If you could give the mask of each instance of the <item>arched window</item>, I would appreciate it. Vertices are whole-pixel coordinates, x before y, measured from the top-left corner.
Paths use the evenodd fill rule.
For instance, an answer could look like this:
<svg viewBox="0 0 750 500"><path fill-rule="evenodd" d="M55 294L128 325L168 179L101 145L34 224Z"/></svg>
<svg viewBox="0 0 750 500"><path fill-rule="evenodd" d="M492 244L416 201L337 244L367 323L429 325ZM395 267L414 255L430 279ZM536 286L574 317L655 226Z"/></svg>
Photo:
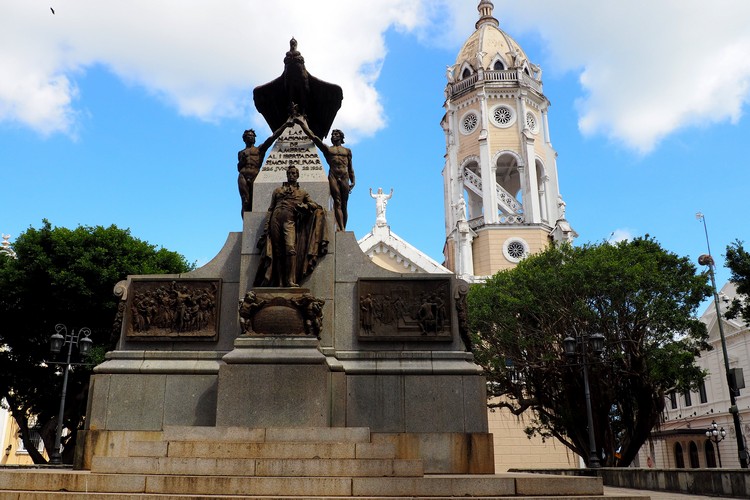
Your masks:
<svg viewBox="0 0 750 500"><path fill-rule="evenodd" d="M683 449L680 443L675 443L674 449L675 463L675 468L685 468L684 458L683 453Z"/></svg>
<svg viewBox="0 0 750 500"><path fill-rule="evenodd" d="M500 60L496 60L493 66L493 70L497 71L504 70L505 70L505 67L502 61Z"/></svg>
<svg viewBox="0 0 750 500"><path fill-rule="evenodd" d="M690 468L700 468L699 457L698 449L696 444L694 441L690 441L689 446L689 450Z"/></svg>
<svg viewBox="0 0 750 500"><path fill-rule="evenodd" d="M471 76L472 73L471 72L468 68L465 68L462 74L462 79L465 79Z"/></svg>
<svg viewBox="0 0 750 500"><path fill-rule="evenodd" d="M716 458L713 443L708 439L705 444L705 448L706 468L716 468Z"/></svg>

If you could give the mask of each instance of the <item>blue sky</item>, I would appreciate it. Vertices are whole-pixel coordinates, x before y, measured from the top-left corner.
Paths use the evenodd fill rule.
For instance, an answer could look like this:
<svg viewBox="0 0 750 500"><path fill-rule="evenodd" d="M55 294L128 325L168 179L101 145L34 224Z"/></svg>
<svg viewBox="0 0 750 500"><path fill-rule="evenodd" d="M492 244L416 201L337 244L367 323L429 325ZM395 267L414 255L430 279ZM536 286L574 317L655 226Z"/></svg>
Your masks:
<svg viewBox="0 0 750 500"><path fill-rule="evenodd" d="M441 262L444 235L441 173L445 140L440 126L446 65L450 65L478 19L475 0L336 0L275 2L226 0L220 2L67 0L51 2L0 0L0 184L2 188L0 231L13 237L47 218L56 226L115 224L152 243L184 254L190 261L207 262L221 249L228 232L241 230L235 166L243 129L254 126L261 141L270 133L252 106L252 88L280 75L290 36L296 37L311 74L344 87L344 105L333 126L345 130L358 180L350 202L349 229L361 238L375 225L375 207L367 188L395 189L386 214L392 231ZM553 104L549 117L552 142L558 153L560 188L579 243L650 234L670 250L696 260L706 250L702 224L694 218L697 211L705 212L713 252L720 264L725 246L737 238L750 243L750 230L744 221L750 183L746 150L750 135L747 113L750 90L750 2L724 0L721 8L708 9L698 0L661 1L529 0L523 2L493 1L500 26L521 44L531 61L543 67L544 92ZM719 267L719 283L729 276Z"/></svg>

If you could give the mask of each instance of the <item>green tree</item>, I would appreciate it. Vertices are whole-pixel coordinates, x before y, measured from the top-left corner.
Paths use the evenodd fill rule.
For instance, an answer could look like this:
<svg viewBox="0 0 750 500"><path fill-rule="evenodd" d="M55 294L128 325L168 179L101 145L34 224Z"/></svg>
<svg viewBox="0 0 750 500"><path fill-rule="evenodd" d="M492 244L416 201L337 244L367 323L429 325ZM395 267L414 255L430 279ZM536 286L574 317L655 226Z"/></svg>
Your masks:
<svg viewBox="0 0 750 500"><path fill-rule="evenodd" d="M710 292L706 276L698 273L690 261L665 250L654 240L647 236L615 244L551 247L522 261L516 268L498 273L482 285L472 287L469 297L470 328L474 336L474 352L488 378L489 407L510 409L516 415L529 411L527 434L555 438L589 462L589 443L583 380L580 363L565 359L562 340L568 337L584 337L599 333L605 335L605 350L599 358L588 352L595 437L602 466L628 466L653 428L658 425L666 391L693 388L705 375L694 363L694 358L706 345L707 329L695 316L696 309Z"/></svg>
<svg viewBox="0 0 750 500"><path fill-rule="evenodd" d="M732 302L726 313L726 317L730 319L740 317L748 324L750 324L750 254L744 248L743 242L739 241L735 242L727 246L726 257L726 265L729 269L731 273L730 280L736 286L737 296Z"/></svg>
<svg viewBox="0 0 750 500"><path fill-rule="evenodd" d="M17 259L0 253L0 315L2 327L0 331L0 399L4 398L20 429L25 446L35 463L44 463L44 457L35 450L30 439L30 419L40 431L47 451L53 448L61 390L61 377L54 376L55 366L45 364L54 357L49 350L49 340L58 322L72 328L89 327L92 332L91 338L97 347L89 360L92 364L100 361L105 351L114 347L118 337L111 332L117 309L117 299L113 294L113 286L130 274L180 273L193 269L180 254L152 245L131 236L130 232L116 227L92 227L80 226L75 229L55 228L45 219L39 230L31 227L17 238L13 245ZM70 375L63 425L70 431L62 459L71 462L77 428L82 425L91 366L76 366Z"/></svg>

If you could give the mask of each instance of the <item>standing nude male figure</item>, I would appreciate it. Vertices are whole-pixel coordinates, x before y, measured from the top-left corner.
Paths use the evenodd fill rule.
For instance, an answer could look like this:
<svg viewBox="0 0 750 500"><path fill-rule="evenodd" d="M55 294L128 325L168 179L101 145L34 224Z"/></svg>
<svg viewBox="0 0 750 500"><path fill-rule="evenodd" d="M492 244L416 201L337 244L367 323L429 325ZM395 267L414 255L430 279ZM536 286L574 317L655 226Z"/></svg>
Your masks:
<svg viewBox="0 0 750 500"><path fill-rule="evenodd" d="M242 203L241 213L252 211L253 187L253 183L261 168L267 150L286 128L293 123L287 122L277 130L265 141L258 147L255 146L256 138L256 132L252 129L246 130L243 134L243 140L246 146L245 149L238 152L238 186Z"/></svg>
<svg viewBox="0 0 750 500"><path fill-rule="evenodd" d="M300 125L304 132L308 135L323 154L329 166L329 172L328 177L331 197L333 197L335 218L338 230L345 230L348 217L347 206L349 195L355 184L355 176L352 164L352 157L351 150L343 146L344 140L344 133L336 128L331 133L332 146L328 146L310 130L305 121L298 117L293 120Z"/></svg>

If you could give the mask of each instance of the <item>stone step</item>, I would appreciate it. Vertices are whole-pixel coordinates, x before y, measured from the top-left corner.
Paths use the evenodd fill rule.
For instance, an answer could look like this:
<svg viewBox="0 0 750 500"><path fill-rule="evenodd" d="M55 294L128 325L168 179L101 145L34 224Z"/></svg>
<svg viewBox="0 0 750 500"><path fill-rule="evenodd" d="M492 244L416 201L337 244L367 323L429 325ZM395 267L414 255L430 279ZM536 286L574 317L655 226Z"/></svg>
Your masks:
<svg viewBox="0 0 750 500"><path fill-rule="evenodd" d="M227 458L182 458L160 457L93 457L91 472L99 473L149 474L172 475L214 475L237 476L280 477L296 476L301 477L391 477L395 476L406 477L421 477L424 473L421 460L363 459L249 459Z"/></svg>
<svg viewBox="0 0 750 500"><path fill-rule="evenodd" d="M224 495L220 494L205 495L128 493L130 494L104 493L52 492L2 491L2 500L71 500L75 499L96 500L289 500L288 496ZM526 496L522 497L514 496L504 496L484 497L483 500L649 500L648 496L642 496L615 494L616 495L592 496ZM359 497L358 500L416 500L412 498L400 497L379 497ZM465 497L420 497L420 500L466 500ZM316 497L295 497L295 500L340 500L340 497Z"/></svg>
<svg viewBox="0 0 750 500"><path fill-rule="evenodd" d="M134 474L103 474L80 471L36 470L32 473L27 470L16 471L2 470L0 475L0 498L6 499L8 491L101 493L135 494L139 493L177 495L228 495L300 497L436 497L532 497L536 496L559 497L603 497L602 479L528 474L513 474L461 476L389 477L370 478L332 477L258 477L228 476L177 476Z"/></svg>
<svg viewBox="0 0 750 500"><path fill-rule="evenodd" d="M163 431L163 440L168 441L199 441L203 440L210 441L275 442L350 442L365 443L370 442L370 428L339 427L327 428L265 428L255 429L243 427L202 427L180 426L166 426Z"/></svg>
<svg viewBox="0 0 750 500"><path fill-rule="evenodd" d="M158 442L131 442L128 447L128 457L211 458L260 459L264 458L275 459L395 459L395 447L388 443L373 444L365 443L321 442L316 443L308 442L295 443L289 442L242 442L180 441Z"/></svg>
<svg viewBox="0 0 750 500"><path fill-rule="evenodd" d="M166 454L162 454L162 449L154 450L151 446L148 451L157 451L159 455L145 455L149 456L164 456L174 458L241 458L245 459L258 458L287 458L291 459L314 458L322 459L347 458L364 458L361 453L357 455L358 444L354 443L245 443L194 441L170 441L167 445ZM139 447L135 446L136 450L129 449L131 456L138 456L137 451ZM362 448L367 449L373 446L367 446Z"/></svg>

